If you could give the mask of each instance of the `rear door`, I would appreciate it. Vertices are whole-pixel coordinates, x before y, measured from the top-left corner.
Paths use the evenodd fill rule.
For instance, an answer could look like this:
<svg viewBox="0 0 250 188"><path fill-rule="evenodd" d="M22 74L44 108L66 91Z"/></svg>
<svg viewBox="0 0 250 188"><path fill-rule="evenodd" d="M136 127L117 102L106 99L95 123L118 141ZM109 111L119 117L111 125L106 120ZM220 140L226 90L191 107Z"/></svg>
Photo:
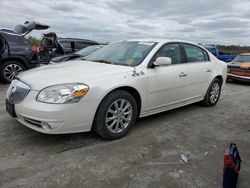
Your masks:
<svg viewBox="0 0 250 188"><path fill-rule="evenodd" d="M184 52L185 56L185 61L186 61L188 66L187 66L189 74L189 80L190 90L187 91L187 94L191 97L195 97L204 96L206 92L211 81L212 74L213 70L213 64L210 60L207 52L203 49L198 46L190 44L182 43L182 48Z"/></svg>

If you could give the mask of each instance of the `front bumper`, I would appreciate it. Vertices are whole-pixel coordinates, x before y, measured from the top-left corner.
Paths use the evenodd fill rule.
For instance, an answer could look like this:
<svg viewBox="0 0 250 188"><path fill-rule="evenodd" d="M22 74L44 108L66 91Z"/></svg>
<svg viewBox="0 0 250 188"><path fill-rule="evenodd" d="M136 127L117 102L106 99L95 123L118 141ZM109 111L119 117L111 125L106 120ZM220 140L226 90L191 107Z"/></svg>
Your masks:
<svg viewBox="0 0 250 188"><path fill-rule="evenodd" d="M248 82L250 82L250 77L235 75L236 74L227 73L227 78L229 79L241 81Z"/></svg>
<svg viewBox="0 0 250 188"><path fill-rule="evenodd" d="M38 93L38 91L31 90L25 99L21 103L15 104L16 119L21 123L26 126L30 128L39 132L50 134L59 134L81 132L91 131L92 124L96 110L98 106L98 101L89 101L84 98L78 103L68 104L50 104L38 102L35 100Z"/></svg>

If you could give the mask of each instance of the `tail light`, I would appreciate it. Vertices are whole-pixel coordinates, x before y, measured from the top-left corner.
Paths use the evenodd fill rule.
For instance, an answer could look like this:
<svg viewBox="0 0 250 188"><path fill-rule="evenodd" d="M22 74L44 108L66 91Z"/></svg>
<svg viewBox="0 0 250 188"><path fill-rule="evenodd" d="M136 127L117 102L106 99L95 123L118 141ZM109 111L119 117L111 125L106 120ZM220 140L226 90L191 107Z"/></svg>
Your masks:
<svg viewBox="0 0 250 188"><path fill-rule="evenodd" d="M31 49L33 53L37 53L38 51L38 46L34 45L33 45Z"/></svg>

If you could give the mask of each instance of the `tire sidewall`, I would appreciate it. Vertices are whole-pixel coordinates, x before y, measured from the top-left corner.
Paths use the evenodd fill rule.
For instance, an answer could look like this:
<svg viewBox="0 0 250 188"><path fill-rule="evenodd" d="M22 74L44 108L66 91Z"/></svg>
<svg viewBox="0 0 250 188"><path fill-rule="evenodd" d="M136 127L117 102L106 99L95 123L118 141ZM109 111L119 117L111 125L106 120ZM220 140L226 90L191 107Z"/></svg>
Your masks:
<svg viewBox="0 0 250 188"><path fill-rule="evenodd" d="M136 101L133 96L129 93L125 91L119 90L117 90L107 95L100 104L95 117L94 124L94 129L96 132L98 134L104 138L107 139L112 140L121 138L125 136L129 131L135 123L137 116L137 105ZM124 99L128 100L132 107L132 117L130 122L128 126L122 132L118 133L112 133L108 128L106 124L106 115L107 111L112 103L119 99Z"/></svg>

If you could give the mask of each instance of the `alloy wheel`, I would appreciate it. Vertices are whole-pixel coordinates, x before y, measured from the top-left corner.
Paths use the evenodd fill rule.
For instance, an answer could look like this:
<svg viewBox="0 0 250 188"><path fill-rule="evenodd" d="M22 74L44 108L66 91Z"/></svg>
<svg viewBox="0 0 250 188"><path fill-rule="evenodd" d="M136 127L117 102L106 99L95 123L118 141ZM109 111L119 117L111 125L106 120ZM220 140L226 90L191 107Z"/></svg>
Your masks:
<svg viewBox="0 0 250 188"><path fill-rule="evenodd" d="M105 121L106 121L106 125L110 132L115 133L119 133L125 130L128 126L131 120L133 111L132 108L132 106L128 100L124 99L117 99L111 104L107 111Z"/></svg>
<svg viewBox="0 0 250 188"><path fill-rule="evenodd" d="M7 80L11 81L12 80L20 73L24 71L22 67L16 64L11 64L7 65L4 69L4 76Z"/></svg>
<svg viewBox="0 0 250 188"><path fill-rule="evenodd" d="M215 103L216 103L219 98L220 92L220 87L219 83L215 82L214 82L211 88L210 93L210 102L214 104Z"/></svg>

